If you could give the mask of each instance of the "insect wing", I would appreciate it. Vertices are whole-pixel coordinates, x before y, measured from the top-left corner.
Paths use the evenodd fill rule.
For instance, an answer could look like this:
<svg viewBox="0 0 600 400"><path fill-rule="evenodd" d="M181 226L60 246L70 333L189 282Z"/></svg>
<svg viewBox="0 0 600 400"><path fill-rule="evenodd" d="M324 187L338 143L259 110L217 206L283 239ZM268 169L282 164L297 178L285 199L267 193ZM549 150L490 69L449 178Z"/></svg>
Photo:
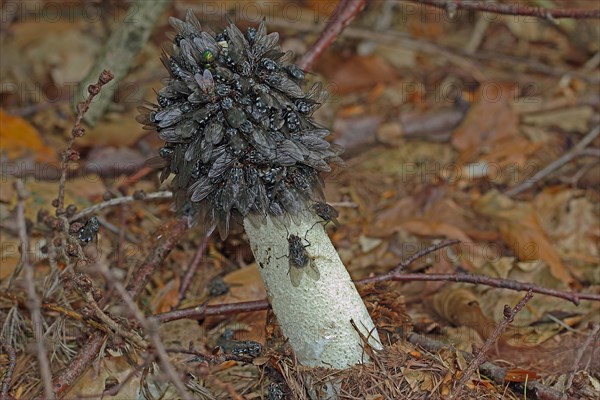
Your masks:
<svg viewBox="0 0 600 400"><path fill-rule="evenodd" d="M291 282L294 287L298 287L300 284L302 279L303 273L303 268L295 266L290 260L290 262L289 273Z"/></svg>
<svg viewBox="0 0 600 400"><path fill-rule="evenodd" d="M306 270L307 275L313 279L313 280L318 281L320 278L320 273L316 264L314 260L311 259L307 268L305 268Z"/></svg>

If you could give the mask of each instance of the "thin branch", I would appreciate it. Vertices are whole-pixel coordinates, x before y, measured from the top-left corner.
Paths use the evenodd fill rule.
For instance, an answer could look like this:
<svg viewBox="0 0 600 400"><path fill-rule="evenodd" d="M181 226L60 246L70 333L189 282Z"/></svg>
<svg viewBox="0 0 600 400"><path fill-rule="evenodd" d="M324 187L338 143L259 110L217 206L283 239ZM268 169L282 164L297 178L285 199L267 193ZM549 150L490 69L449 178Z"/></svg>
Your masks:
<svg viewBox="0 0 600 400"><path fill-rule="evenodd" d="M144 330L149 335L160 363L162 369L171 382L175 387L179 395L183 399L189 399L190 395L187 391L185 386L178 375L177 371L170 361L168 355L160 338L159 333L158 326L154 323L145 318L144 314L140 310L132 297L120 282L114 277L109 269L102 263L98 263L96 266L104 276L108 284L116 290L129 312L137 321Z"/></svg>
<svg viewBox="0 0 600 400"><path fill-rule="evenodd" d="M456 244L460 243L460 241L456 239L452 239L435 244L429 247L418 252L407 259L402 261L392 272L393 275L399 273L415 261L424 256L440 249Z"/></svg>
<svg viewBox="0 0 600 400"><path fill-rule="evenodd" d="M600 124L593 129L576 145L570 150L562 156L547 166L530 178L513 188L505 192L506 195L512 197L526 190L555 171L581 154L582 151L592 142L597 138L600 133Z"/></svg>
<svg viewBox="0 0 600 400"><path fill-rule="evenodd" d="M530 390L538 399L551 400L562 400L562 394L555 390L538 382L527 382L527 389L529 394ZM432 352L438 352L449 347L448 345L427 337L413 333L412 332L408 337L408 341L415 345L417 345L426 350ZM486 376L492 379L498 384L505 385L506 370L489 362L485 362L480 365L480 371ZM475 357L469 353L464 351L460 351L467 361L471 360Z"/></svg>
<svg viewBox="0 0 600 400"><path fill-rule="evenodd" d="M451 394L449 398L451 400L457 399L466 385L466 384L473 374L480 366L484 362L486 354L503 332L513 321L515 317L523 308L526 304L533 296L533 292L530 290L517 304L512 310L507 304L504 308L504 319L497 326L481 348L477 352L474 359L470 363L465 371L464 370L459 381L456 385L454 390Z"/></svg>
<svg viewBox="0 0 600 400"><path fill-rule="evenodd" d="M600 158L600 149L596 148L587 148L582 150L581 149L580 155L583 156L587 156L591 157Z"/></svg>
<svg viewBox="0 0 600 400"><path fill-rule="evenodd" d="M139 200L171 199L173 195L171 191L161 191L145 194L143 196L135 195L114 198L94 205L83 210L69 218L69 222L73 222L98 212L103 209Z"/></svg>
<svg viewBox="0 0 600 400"><path fill-rule="evenodd" d="M600 295L562 291L543 287L530 283L504 279L493 278L481 275L457 274L427 274L415 273L409 274L391 273L355 281L359 285L390 280L407 282L416 281L439 281L468 283L518 291L527 291L568 300L578 305L581 300L600 301ZM153 316L158 322L163 323L181 319L202 319L209 316L227 315L265 310L270 306L267 300L252 301L208 306L203 304L198 306L175 310L159 314Z"/></svg>
<svg viewBox="0 0 600 400"><path fill-rule="evenodd" d="M152 33L159 18L165 9L172 2L165 0L156 0L145 2L131 2L128 12L130 12L132 17L123 19L114 29L96 58L95 64L81 81L80 85L84 87L96 77L100 69L107 68L114 72L115 82L108 86L105 93L95 101L85 119L91 126L95 125L112 102L113 94L119 89L119 84L129 71L136 57ZM74 101L80 101L79 89L75 94Z"/></svg>
<svg viewBox="0 0 600 400"><path fill-rule="evenodd" d="M264 300L260 300L244 302L215 305L207 305L203 304L193 307L175 310L154 315L149 319L162 323L183 319L202 319L206 317L220 315L218 316L266 310L270 305L266 299Z"/></svg>
<svg viewBox="0 0 600 400"><path fill-rule="evenodd" d="M133 275L134 279L127 289L129 294L133 300L137 299L146 285L152 275L179 241L183 235L187 230L187 221L184 219L177 219L168 223L153 235L156 241L153 251L147 256L144 262L140 263ZM100 352L106 339L106 335L102 332L94 332L67 368L54 380L53 385L54 392L57 396L61 397L65 395L75 381L83 374L96 358Z"/></svg>
<svg viewBox="0 0 600 400"><path fill-rule="evenodd" d="M210 235L206 235L198 247L196 252L186 271L179 290L178 301L179 303L183 300L197 270L199 265L202 260L207 247Z"/></svg>
<svg viewBox="0 0 600 400"><path fill-rule="evenodd" d="M140 266L137 267L132 280L128 285L127 290L134 300L139 296L151 277L167 256L179 241L188 228L188 224L185 218L173 220L155 235L156 243L153 251Z"/></svg>
<svg viewBox="0 0 600 400"><path fill-rule="evenodd" d="M537 17L550 20L566 18L577 19L595 19L600 18L600 9L586 10L588 9L556 9L537 7L533 7L516 4L503 4L480 1L476 2L459 0L408 0L412 2L428 5L446 10L455 9L461 9L507 15L528 16Z"/></svg>
<svg viewBox="0 0 600 400"><path fill-rule="evenodd" d="M83 374L97 357L104 346L105 341L107 337L104 333L95 332L86 340L85 345L81 348L76 356L70 362L68 368L66 368L57 376L53 382L53 386L54 393L58 398L62 398L70 388L75 381Z"/></svg>
<svg viewBox="0 0 600 400"><path fill-rule="evenodd" d="M0 394L0 400L8 400L11 398L8 393L9 393L12 376L16 366L16 354L14 348L7 343L3 338L0 338L0 347L3 348L8 357L8 366L6 370L3 378L2 383Z"/></svg>
<svg viewBox="0 0 600 400"><path fill-rule="evenodd" d="M595 84L600 83L599 79L594 76L574 70L550 66L540 61L504 54L500 54L496 51L480 51L470 54L461 48L440 45L426 40L413 37L409 34L396 31L381 32L350 26L342 32L339 36L354 39L365 39L381 43L385 43L437 57L442 57L461 68L468 68L476 78L480 79L477 67L471 60L491 62L490 67L501 69L501 64L513 72L518 69L559 77L567 75ZM316 28L313 24L297 21L291 27L288 21L282 18L273 18L269 25L280 27L292 28L298 31L311 32Z"/></svg>
<svg viewBox="0 0 600 400"><path fill-rule="evenodd" d="M591 323L591 331L588 335L586 339L578 350L574 361L572 369L565 387L565 392L568 392L571 387L580 363L582 358L584 354L591 344L596 338L600 332L600 323Z"/></svg>
<svg viewBox="0 0 600 400"><path fill-rule="evenodd" d="M77 104L77 114L73 129L65 151L63 152L61 162L61 174L59 184L59 191L56 206L56 215L60 216L64 214L64 198L68 164L79 157L78 153L73 150L73 145L76 138L85 135L85 129L80 125L93 100L100 92L103 86L112 80L114 76L109 70L103 70L100 74L96 83L88 85L88 97Z"/></svg>
<svg viewBox="0 0 600 400"><path fill-rule="evenodd" d="M335 10L328 21L320 36L317 40L301 58L298 62L298 66L305 70L311 70L314 65L324 52L335 40L340 34L355 18L365 6L366 0L340 0Z"/></svg>
<svg viewBox="0 0 600 400"><path fill-rule="evenodd" d="M98 305L90 291L80 292L84 300L94 313L94 316L110 329L112 333L120 336L140 349L144 349L148 346L143 338L134 330L127 330L120 324L107 315Z"/></svg>
<svg viewBox="0 0 600 400"><path fill-rule="evenodd" d="M34 334L36 354L39 366L41 379L44 391L44 395L46 399L54 399L51 383L52 377L46 349L44 336L42 331L43 327L41 312L41 301L38 297L35 286L34 269L29 260L29 240L27 232L24 210L24 201L27 196L22 180L18 179L15 183L18 198L17 207L17 221L19 232L19 236L21 243L21 264L24 270L24 276L28 299L27 306L30 312L32 321L32 329Z"/></svg>
<svg viewBox="0 0 600 400"><path fill-rule="evenodd" d="M522 292L531 290L532 292L568 300L577 305L583 300L600 301L600 294L570 292L547 288L528 282L521 282L509 279L493 278L483 275L475 275L459 273L457 274L445 274L399 273L389 273L382 275L363 279L355 282L359 284L363 284L386 281L400 281L404 282L417 281L439 281L467 283L471 284L482 285Z"/></svg>

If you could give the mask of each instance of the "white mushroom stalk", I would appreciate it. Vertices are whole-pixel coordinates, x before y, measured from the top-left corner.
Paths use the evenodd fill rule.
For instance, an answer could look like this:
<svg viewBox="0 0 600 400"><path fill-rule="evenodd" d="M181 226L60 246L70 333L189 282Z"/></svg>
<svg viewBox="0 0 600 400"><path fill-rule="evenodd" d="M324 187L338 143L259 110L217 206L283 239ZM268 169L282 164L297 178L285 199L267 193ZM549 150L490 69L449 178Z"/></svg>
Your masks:
<svg viewBox="0 0 600 400"><path fill-rule="evenodd" d="M363 343L350 321L353 320L371 346L377 349L381 348L377 331L357 290L318 218L306 218L286 229L279 224L274 224L270 218L266 218L265 223L261 225L245 220L244 225L255 258L268 293L270 303L276 315L283 333L287 338L299 362L305 366L343 369L369 360L363 349ZM318 280L313 279L305 273L299 285L295 287L291 282L288 237L288 230L290 235L296 235L302 238L307 252L318 269L320 276Z"/></svg>
<svg viewBox="0 0 600 400"><path fill-rule="evenodd" d="M151 164L162 169L161 181L174 174L171 184L177 213L188 217L199 228L211 233L215 226L223 240L227 238L231 221L243 222L280 326L302 364L342 369L366 361L362 340L350 321L379 349L378 335L363 303L338 255L321 225L322 220L336 222L337 212L323 201L323 181L320 174L331 171L331 166L343 163L340 156L342 149L328 141L329 130L314 121L313 114L324 102L327 96L319 82L304 90L305 72L290 62L291 56L280 48L277 32L267 33L265 21L242 32L231 20L225 29L217 33L204 29L192 12L188 10L184 20L170 18L173 29L172 47L165 49L161 59L170 75L165 86L157 92L157 103L141 107L138 119L147 129L156 130L165 143Z"/></svg>

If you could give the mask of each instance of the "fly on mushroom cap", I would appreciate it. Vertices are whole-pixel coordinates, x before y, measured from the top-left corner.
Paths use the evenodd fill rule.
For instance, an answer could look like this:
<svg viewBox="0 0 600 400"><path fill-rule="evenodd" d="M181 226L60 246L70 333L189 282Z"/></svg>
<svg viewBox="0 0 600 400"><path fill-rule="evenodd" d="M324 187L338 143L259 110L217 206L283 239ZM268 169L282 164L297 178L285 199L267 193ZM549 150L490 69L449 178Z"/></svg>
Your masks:
<svg viewBox="0 0 600 400"><path fill-rule="evenodd" d="M208 231L216 225L222 238L227 236L231 220L249 217L253 221L260 221L268 214L284 221L295 220L308 211L311 203L323 199L320 173L331 170L330 164L341 164L340 148L325 141L330 132L313 121L312 114L321 104L326 96L318 83L306 92L301 87L305 72L289 62L292 54L282 52L278 44L279 36L276 32L267 34L264 21L256 28L249 28L244 35L231 21L223 32L216 34L204 30L192 12L188 11L184 21L172 17L169 22L175 30L172 49L163 53L162 62L171 75L168 83L158 92L156 105L141 107L138 119L146 128L156 130L166 144L159 152L159 164L163 169L162 180L173 173L172 187L177 211L191 217Z"/></svg>

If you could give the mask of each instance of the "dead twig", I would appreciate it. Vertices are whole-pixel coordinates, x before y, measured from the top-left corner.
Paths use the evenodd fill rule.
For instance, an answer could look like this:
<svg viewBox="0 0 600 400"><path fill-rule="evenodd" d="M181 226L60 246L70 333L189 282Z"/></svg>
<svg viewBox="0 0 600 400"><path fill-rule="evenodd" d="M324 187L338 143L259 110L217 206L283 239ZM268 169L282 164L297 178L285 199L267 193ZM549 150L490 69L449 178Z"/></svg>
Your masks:
<svg viewBox="0 0 600 400"><path fill-rule="evenodd" d="M565 386L565 393L567 393L571 387L577 371L578 371L579 365L584 354L591 344L597 337L600 332L600 323L592 323L590 326L591 330L586 339L578 350L567 382Z"/></svg>
<svg viewBox="0 0 600 400"><path fill-rule="evenodd" d="M534 284L505 279L498 279L480 275L458 274L426 274L416 273L410 274L392 273L355 281L359 285L390 280L407 282L414 281L439 281L467 283L519 291L528 291L568 300L578 305L581 300L600 301L600 295L596 294L579 293L562 291L543 287ZM152 317L161 323L182 319L202 319L209 316L228 315L265 310L270 306L267 300L254 301L207 306L203 304L196 306L157 314Z"/></svg>
<svg viewBox="0 0 600 400"><path fill-rule="evenodd" d="M526 190L555 171L581 154L587 146L597 138L600 133L600 124L593 129L576 145L570 150L562 156L547 166L530 178L513 188L505 192L506 195L512 197Z"/></svg>
<svg viewBox="0 0 600 400"><path fill-rule="evenodd" d="M311 45L308 51L302 56L298 62L298 66L305 70L311 70L315 63L325 51L335 40L340 34L355 18L365 6L366 0L341 0L331 16L317 41Z"/></svg>
<svg viewBox="0 0 600 400"><path fill-rule="evenodd" d="M198 247L196 252L186 271L183 280L182 278L180 289L179 288L178 301L179 303L183 300L195 274L202 260L207 247L210 235L206 235L206 236Z"/></svg>
<svg viewBox="0 0 600 400"><path fill-rule="evenodd" d="M8 344L4 339L0 338L0 346L8 356L8 364L2 383L0 394L0 400L9 400L10 396L8 395L12 378L12 376L16 366L16 353L13 347Z"/></svg>
<svg viewBox="0 0 600 400"><path fill-rule="evenodd" d="M356 281L354 282L360 285L385 281L401 281L405 282L418 281L438 281L468 283L518 291L525 291L565 299L577 305L583 300L600 301L600 294L568 292L544 287L531 283L499 278L492 278L484 275L458 274L434 274L412 273L402 273L403 269L419 258L425 255L458 242L454 240L450 240L429 247L412 256L401 263L389 273ZM153 316L160 324L181 319L202 319L209 316L226 315L264 310L268 308L269 304L267 300L254 301L207 306L203 304L198 306L161 313Z"/></svg>
<svg viewBox="0 0 600 400"><path fill-rule="evenodd" d="M501 64L513 72L518 69L558 77L568 75L595 84L600 83L599 79L593 75L573 70L550 66L540 61L504 54L500 54L496 51L485 51L481 50L471 54L461 48L444 46L421 39L415 38L406 33L395 31L380 32L351 26L341 32L340 36L348 38L370 40L381 43L386 43L406 49L445 59L461 68L469 70L475 78L481 81L485 80L478 68L472 61L475 60L479 61L490 62L489 67L500 69ZM281 18L274 18L269 24L276 26L296 29L294 30L311 32L315 29L314 25L299 21L290 26L289 21Z"/></svg>
<svg viewBox="0 0 600 400"><path fill-rule="evenodd" d="M207 305L203 304L193 307L175 310L154 315L149 319L162 323L183 319L202 319L210 316L227 315L249 312L267 310L270 305L266 299L264 300L260 300L244 302L215 305Z"/></svg>
<svg viewBox="0 0 600 400"><path fill-rule="evenodd" d="M131 2L129 11L134 18L125 18L115 29L105 44L95 64L81 82L82 88L95 79L101 69L108 68L115 73L115 81L108 86L106 91L93 105L90 111L85 117L86 122L93 126L98 121L112 101L113 95L118 88L118 83L125 77L137 55L149 38L158 19L170 2L166 0L157 0L149 2ZM79 91L76 91L74 102L80 101Z"/></svg>
<svg viewBox="0 0 600 400"><path fill-rule="evenodd" d="M461 9L507 15L528 16L537 17L550 20L566 18L579 19L593 19L600 18L600 9L586 10L588 9L556 9L537 7L533 7L516 4L505 4L484 2L482 1L477 2L458 0L409 0L412 2L428 5L446 10L457 9Z"/></svg>
<svg viewBox="0 0 600 400"><path fill-rule="evenodd" d="M391 273L394 274L400 273L405 268L411 264L415 261L424 256L440 249L447 247L451 245L460 243L460 241L456 239L451 239L453 240L448 240L431 246L418 252L407 259L402 261Z"/></svg>
<svg viewBox="0 0 600 400"><path fill-rule="evenodd" d="M438 352L449 347L448 345L427 337L412 332L408 337L408 341L430 352ZM527 382L527 389L528 393L533 392L537 399L554 400L562 400L562 394L555 390L538 382ZM483 362L479 368L482 374L490 378L498 384L504 385L505 383L506 370L490 362ZM464 351L459 352L469 361L473 359L473 355Z"/></svg>
<svg viewBox="0 0 600 400"><path fill-rule="evenodd" d="M134 300L139 296L153 274L156 270L179 241L188 228L188 224L185 218L173 220L166 224L165 228L154 234L156 241L155 247L153 251L139 267L137 267L132 280L128 285L127 290Z"/></svg>
<svg viewBox="0 0 600 400"><path fill-rule="evenodd" d="M83 210L69 218L69 222L73 222L96 213L103 209L120 205L139 200L172 199L172 191L160 191L144 194L143 196L137 195L126 196L114 198L94 205Z"/></svg>
<svg viewBox="0 0 600 400"><path fill-rule="evenodd" d="M56 215L60 216L65 213L64 206L64 196L68 165L69 161L74 161L79 158L79 154L73 150L73 146L75 139L84 135L86 130L80 125L93 100L100 92L103 86L110 82L114 78L113 73L107 70L103 70L98 76L96 83L88 85L88 97L77 104L77 114L71 136L68 141L66 150L63 152L61 162L61 174L59 184L59 191L56 203Z"/></svg>
<svg viewBox="0 0 600 400"><path fill-rule="evenodd" d="M475 372L484 361L486 354L507 327L513 322L514 318L523 308L526 304L533 297L533 293L530 289L527 294L519 301L515 307L511 309L508 305L504 305L504 319L497 326L481 348L477 352L474 359L470 363L467 368L462 374L460 379L456 385L454 390L449 397L450 400L457 399L460 395L471 375Z"/></svg>
<svg viewBox="0 0 600 400"><path fill-rule="evenodd" d="M30 312L36 352L45 399L54 399L51 383L52 378L43 331L43 324L41 312L41 301L36 292L35 284L34 269L29 260L29 242L24 211L24 201L27 196L22 180L18 179L15 183L15 188L17 192L18 201L17 206L17 221L19 233L19 238L21 242L21 264L24 270L24 276L27 293L27 306Z"/></svg>
<svg viewBox="0 0 600 400"><path fill-rule="evenodd" d="M153 250L137 268L133 275L134 279L126 290L134 301L140 294L152 275L179 241L183 235L187 230L187 221L184 219L176 219L166 224L161 230L153 234L157 242ZM71 362L68 368L62 371L60 375L55 378L52 387L56 396L61 397L65 394L76 380L87 370L99 353L103 346L106 336L103 332L95 332L86 342L86 343L79 351L77 355Z"/></svg>
<svg viewBox="0 0 600 400"><path fill-rule="evenodd" d="M124 327L109 316L101 309L92 295L93 286L91 279L84 274L77 274L73 280L76 289L90 308L96 318L109 328L111 332L125 339L140 349L145 349L147 345L143 338L134 330L124 328Z"/></svg>
<svg viewBox="0 0 600 400"><path fill-rule="evenodd" d="M493 278L483 275L474 275L461 273L455 274L445 274L401 273L390 273L363 279L355 283L364 284L385 281L400 281L404 282L415 281L439 281L467 283L517 291L530 291L537 293L568 300L577 305L583 300L600 301L600 294L570 292L552 289L540 286L527 282L521 282L509 279Z"/></svg>
<svg viewBox="0 0 600 400"><path fill-rule="evenodd" d="M120 282L114 278L110 270L103 264L99 262L96 266L104 276L107 282L118 294L130 313L149 336L152 342L153 347L162 369L171 382L175 387L179 395L183 399L190 399L191 397L187 391L185 386L178 375L177 371L170 361L170 360L159 335L158 325L153 322L146 319L144 315L138 307L132 297Z"/></svg>

